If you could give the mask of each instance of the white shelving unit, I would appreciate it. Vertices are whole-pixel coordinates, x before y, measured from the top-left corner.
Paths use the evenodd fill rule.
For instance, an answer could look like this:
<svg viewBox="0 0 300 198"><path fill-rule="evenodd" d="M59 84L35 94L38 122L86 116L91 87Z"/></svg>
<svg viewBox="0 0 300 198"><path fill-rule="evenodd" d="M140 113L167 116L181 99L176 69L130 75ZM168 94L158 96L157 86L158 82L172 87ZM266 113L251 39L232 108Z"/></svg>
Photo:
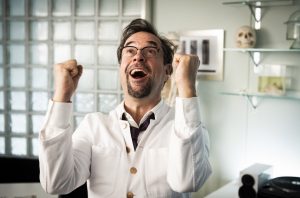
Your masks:
<svg viewBox="0 0 300 198"><path fill-rule="evenodd" d="M241 96L246 97L251 104L252 108L257 108L259 103L263 99L283 99L296 100L300 100L300 92L294 91L289 91L282 95L274 95L262 93L258 93L245 91L225 91L220 93L226 95ZM244 0L242 1L235 1L223 2L223 5L240 7L243 6L247 6L250 10L256 22L260 22L261 18L257 18L255 11L256 8L262 8L278 6L290 6L294 5L297 0ZM300 56L300 49L273 48L224 48L224 52L234 52L247 53L256 67L260 64L260 60L256 60L255 54L260 53L299 53Z"/></svg>
<svg viewBox="0 0 300 198"><path fill-rule="evenodd" d="M260 17L257 16L255 12L255 9L258 8L262 9L262 8L278 6L288 6L293 5L296 0L244 0L242 1L237 1L223 2L223 5L238 6L247 6L251 12L254 18L257 22L261 20Z"/></svg>

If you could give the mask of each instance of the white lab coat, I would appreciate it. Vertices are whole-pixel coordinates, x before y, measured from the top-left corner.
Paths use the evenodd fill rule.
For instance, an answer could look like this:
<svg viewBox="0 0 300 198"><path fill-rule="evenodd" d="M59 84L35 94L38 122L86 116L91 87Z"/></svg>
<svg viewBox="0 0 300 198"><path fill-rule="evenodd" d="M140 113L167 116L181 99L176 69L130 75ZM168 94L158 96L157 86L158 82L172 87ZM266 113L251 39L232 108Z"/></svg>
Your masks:
<svg viewBox="0 0 300 198"><path fill-rule="evenodd" d="M150 124L140 139L136 151L134 151L128 121L121 120L125 105L122 103L107 115L100 113L91 113L87 115L73 134L69 123L72 116L72 105L68 103L55 103L50 100L44 125L40 134L40 181L46 192L53 194L64 194L70 192L87 181L88 189L88 197L93 198L116 198L125 197L148 198L191 197L190 192L197 191L203 184L211 173L211 168L208 158L208 137L207 132L200 119L198 98L184 99L177 98L175 108L171 108L163 102L153 109L155 120L151 120Z"/></svg>

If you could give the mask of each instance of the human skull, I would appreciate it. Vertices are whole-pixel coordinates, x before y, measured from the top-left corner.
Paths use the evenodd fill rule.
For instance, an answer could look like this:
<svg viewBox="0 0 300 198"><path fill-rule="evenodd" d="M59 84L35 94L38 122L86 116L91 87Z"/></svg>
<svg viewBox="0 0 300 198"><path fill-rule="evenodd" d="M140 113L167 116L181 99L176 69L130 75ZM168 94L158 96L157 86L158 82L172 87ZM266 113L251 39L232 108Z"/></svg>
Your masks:
<svg viewBox="0 0 300 198"><path fill-rule="evenodd" d="M236 35L236 46L239 48L251 48L255 46L256 42L256 33L254 29L249 26L243 26L239 28Z"/></svg>
<svg viewBox="0 0 300 198"><path fill-rule="evenodd" d="M166 36L166 38L170 40L174 45L176 50L177 49L178 51L179 45L179 36L177 32L168 32Z"/></svg>

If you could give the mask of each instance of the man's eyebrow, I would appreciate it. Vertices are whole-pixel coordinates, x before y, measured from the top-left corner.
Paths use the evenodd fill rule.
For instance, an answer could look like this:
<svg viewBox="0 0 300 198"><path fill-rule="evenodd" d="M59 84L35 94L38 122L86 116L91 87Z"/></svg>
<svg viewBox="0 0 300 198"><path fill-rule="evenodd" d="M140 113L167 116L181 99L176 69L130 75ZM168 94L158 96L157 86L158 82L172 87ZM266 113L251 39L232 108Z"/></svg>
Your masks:
<svg viewBox="0 0 300 198"><path fill-rule="evenodd" d="M158 47L158 46L157 42L153 41L147 41L147 43L151 46ZM129 41L127 44L126 42L124 46L129 46L134 43L137 43L134 41Z"/></svg>
<svg viewBox="0 0 300 198"><path fill-rule="evenodd" d="M149 44L154 46L157 47L158 47L158 46L157 42L153 41L148 41Z"/></svg>

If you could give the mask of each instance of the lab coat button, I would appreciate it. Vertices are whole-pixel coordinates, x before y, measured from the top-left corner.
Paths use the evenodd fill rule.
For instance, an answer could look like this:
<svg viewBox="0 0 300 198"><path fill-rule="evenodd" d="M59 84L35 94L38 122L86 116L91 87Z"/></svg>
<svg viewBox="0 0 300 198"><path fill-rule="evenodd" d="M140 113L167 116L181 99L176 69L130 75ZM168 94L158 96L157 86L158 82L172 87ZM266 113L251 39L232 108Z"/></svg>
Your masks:
<svg viewBox="0 0 300 198"><path fill-rule="evenodd" d="M129 153L130 153L130 149L127 145L126 147L126 152Z"/></svg>
<svg viewBox="0 0 300 198"><path fill-rule="evenodd" d="M130 170L131 175L132 174L136 174L137 173L137 169L135 167L131 167Z"/></svg>
<svg viewBox="0 0 300 198"><path fill-rule="evenodd" d="M127 198L133 198L134 196L135 195L131 192L128 192L127 194Z"/></svg>

